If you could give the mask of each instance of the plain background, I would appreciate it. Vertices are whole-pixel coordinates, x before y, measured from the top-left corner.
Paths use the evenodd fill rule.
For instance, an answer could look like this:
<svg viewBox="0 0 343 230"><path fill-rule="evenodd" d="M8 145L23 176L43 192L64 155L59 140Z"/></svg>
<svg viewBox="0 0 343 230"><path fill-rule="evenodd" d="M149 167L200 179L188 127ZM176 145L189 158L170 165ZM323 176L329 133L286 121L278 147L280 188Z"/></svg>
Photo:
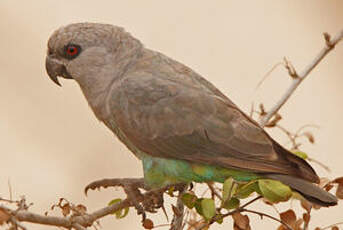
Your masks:
<svg viewBox="0 0 343 230"><path fill-rule="evenodd" d="M252 101L265 103L267 108L274 104L288 87L290 80L282 66L276 70L256 93L254 89L265 73L285 56L290 59L298 71L308 64L324 45L322 33L327 32L333 35L343 28L343 0L315 1L280 0L250 1L180 1L145 0L141 1L53 1L49 0L25 1L0 0L0 162L0 197L9 197L8 180L11 185L14 198L25 195L28 201L34 203L32 211L43 213L61 196L75 203L83 203L91 210L105 206L110 199L124 196L118 189L90 193L88 197L83 196L83 188L90 181L106 177L135 177L142 176L141 164L105 127L96 120L75 82L62 79L63 88L59 88L49 80L45 71L44 62L46 51L46 42L53 31L63 25L74 22L103 22L123 26L148 47L159 51L189 66L212 82L244 110L248 113ZM342 163L343 97L343 44L340 44L306 79L280 112L284 118L280 124L293 131L305 124L316 124L321 128L312 130L317 141L313 146L304 141L302 149L312 157L330 166L332 173L327 173L315 165L320 175L332 178L343 175ZM341 202L339 206L314 212L311 228L322 226L343 220L343 207ZM132 211L123 221L108 217L100 221L104 229L140 229L140 218ZM254 229L274 229L278 224L269 220L261 220L254 215L252 225ZM274 138L284 144L288 141L280 131L269 131ZM255 209L277 215L272 209L256 204ZM212 229L229 229L232 223L228 218L224 226L215 225ZM167 223L160 213L152 218L158 223ZM31 229L44 229L48 228L36 226ZM298 202L292 202L293 207L298 207Z"/></svg>

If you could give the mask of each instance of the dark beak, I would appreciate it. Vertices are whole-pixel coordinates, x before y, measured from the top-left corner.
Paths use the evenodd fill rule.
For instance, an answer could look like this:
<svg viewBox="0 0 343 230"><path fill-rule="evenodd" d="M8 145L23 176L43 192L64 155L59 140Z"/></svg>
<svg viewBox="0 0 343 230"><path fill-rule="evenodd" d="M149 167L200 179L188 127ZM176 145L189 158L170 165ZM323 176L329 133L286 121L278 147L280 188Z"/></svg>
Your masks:
<svg viewBox="0 0 343 230"><path fill-rule="evenodd" d="M64 65L58 60L50 56L47 56L46 59L46 70L51 80L58 85L61 86L61 85L58 80L58 77L63 75L63 69L65 69Z"/></svg>
<svg viewBox="0 0 343 230"><path fill-rule="evenodd" d="M61 85L58 80L58 77L62 77L68 79L73 79L73 78L68 72L64 64L59 60L49 55L46 59L46 70L51 80L58 85L61 86Z"/></svg>

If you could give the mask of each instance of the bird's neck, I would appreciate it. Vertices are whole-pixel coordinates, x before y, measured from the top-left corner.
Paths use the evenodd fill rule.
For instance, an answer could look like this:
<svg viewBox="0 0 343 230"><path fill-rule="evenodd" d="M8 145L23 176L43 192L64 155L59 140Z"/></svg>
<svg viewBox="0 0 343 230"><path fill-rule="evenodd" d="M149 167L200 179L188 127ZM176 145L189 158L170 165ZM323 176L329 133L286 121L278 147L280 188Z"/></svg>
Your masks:
<svg viewBox="0 0 343 230"><path fill-rule="evenodd" d="M132 68L140 57L141 56L143 47L140 43L134 45L136 46L126 47L126 50L118 50L117 55L107 64L103 67L101 71L104 74L99 74L101 77L101 79L90 76L87 81L83 84L79 82L82 90L90 106L98 119L102 121L106 119L106 117L110 115L106 105L111 92L113 87L125 74L130 68ZM102 71L104 67L106 70Z"/></svg>

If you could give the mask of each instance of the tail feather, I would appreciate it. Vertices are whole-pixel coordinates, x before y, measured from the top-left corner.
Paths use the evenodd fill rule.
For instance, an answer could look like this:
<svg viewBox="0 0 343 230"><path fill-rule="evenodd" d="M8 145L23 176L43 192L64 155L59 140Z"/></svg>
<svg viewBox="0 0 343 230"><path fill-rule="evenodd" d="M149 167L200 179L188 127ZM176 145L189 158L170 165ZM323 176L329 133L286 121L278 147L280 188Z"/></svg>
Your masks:
<svg viewBox="0 0 343 230"><path fill-rule="evenodd" d="M338 201L336 197L330 193L315 185L314 184L303 179L290 176L286 175L276 174L266 174L265 177L271 179L277 180L289 186L294 190L298 192L302 195L309 201L315 204L326 207L336 205Z"/></svg>

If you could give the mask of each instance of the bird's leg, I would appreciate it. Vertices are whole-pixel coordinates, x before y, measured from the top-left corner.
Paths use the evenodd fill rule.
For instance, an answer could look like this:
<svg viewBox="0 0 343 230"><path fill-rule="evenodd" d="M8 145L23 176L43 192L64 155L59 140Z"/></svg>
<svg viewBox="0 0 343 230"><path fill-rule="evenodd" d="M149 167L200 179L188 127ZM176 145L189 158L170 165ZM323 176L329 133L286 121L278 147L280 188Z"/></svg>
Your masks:
<svg viewBox="0 0 343 230"><path fill-rule="evenodd" d="M185 184L181 184L169 185L165 187L157 189L151 189L144 184L144 178L115 178L111 179L104 179L95 181L87 185L84 190L86 195L89 190L93 190L102 188L115 187L123 187L124 190L127 196L127 198L136 209L138 214L141 214L144 222L146 216L146 212L156 213L156 209L163 208L164 199L163 198L163 194L171 188L175 191L184 191L187 185ZM143 195L140 189L142 189L146 191Z"/></svg>
<svg viewBox="0 0 343 230"><path fill-rule="evenodd" d="M99 180L92 182L85 187L84 191L86 195L90 188L92 190L103 188L112 187L122 187L124 188L128 186L132 187L133 186L137 188L137 189L140 188L146 190L148 190L144 183L144 178L114 178L110 179L105 179Z"/></svg>
<svg viewBox="0 0 343 230"><path fill-rule="evenodd" d="M140 202L144 203L145 199L146 199L139 189L141 189L148 190L144 183L144 178L115 178L111 179L104 179L95 181L87 185L84 190L86 195L90 188L92 190L103 188L114 187L123 187L124 190L127 196L127 198L136 209L138 214L142 214L143 219L144 221L146 217L144 205L143 207L140 203Z"/></svg>

